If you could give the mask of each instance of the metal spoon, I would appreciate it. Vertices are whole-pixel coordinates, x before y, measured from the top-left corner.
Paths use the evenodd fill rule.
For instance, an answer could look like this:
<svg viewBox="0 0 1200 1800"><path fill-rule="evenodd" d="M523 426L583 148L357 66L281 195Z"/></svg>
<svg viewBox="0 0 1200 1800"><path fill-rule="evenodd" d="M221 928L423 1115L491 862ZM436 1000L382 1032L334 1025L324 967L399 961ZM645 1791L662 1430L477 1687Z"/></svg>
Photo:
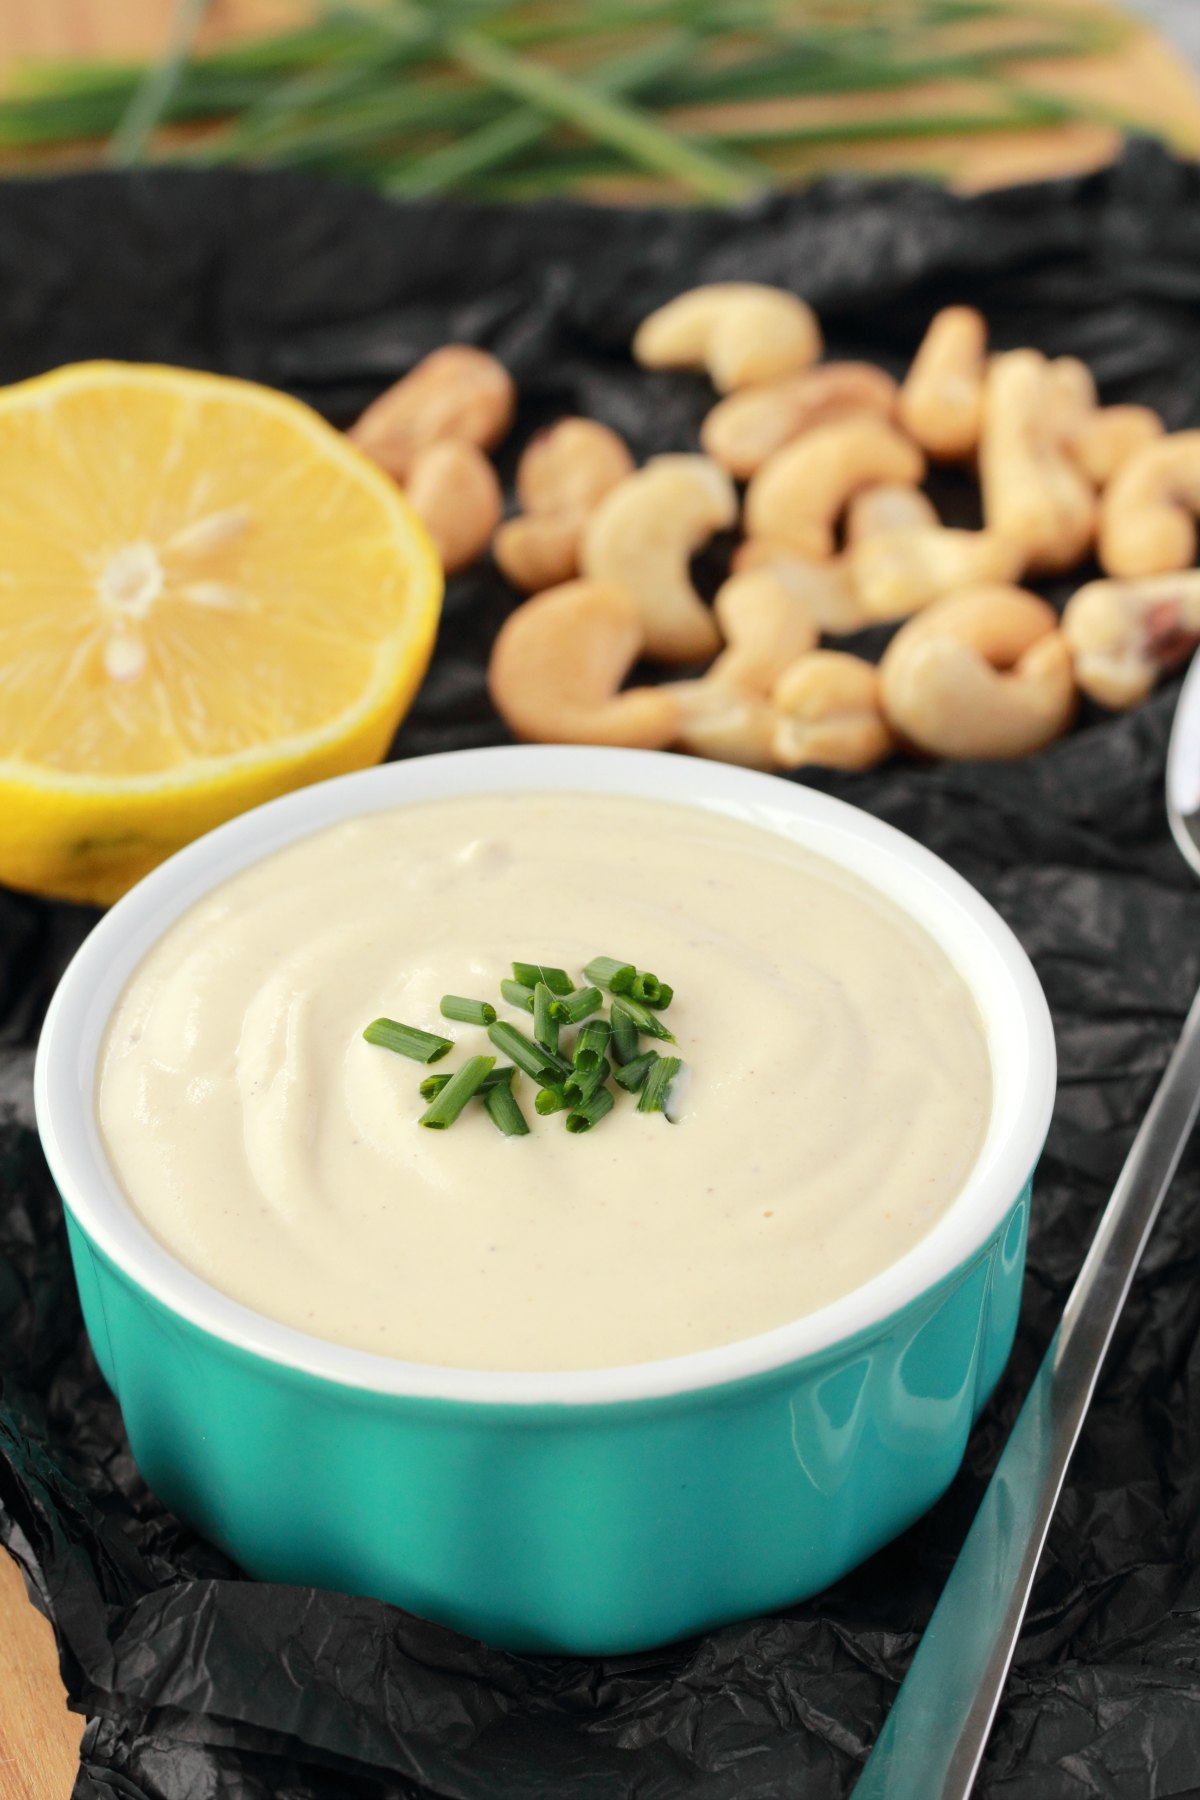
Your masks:
<svg viewBox="0 0 1200 1800"><path fill-rule="evenodd" d="M1200 999L1198 995L1111 1195L1062 1317L993 1473L967 1537L854 1793L854 1800L968 1800L1000 1701L1055 1506L1133 1276L1200 1109ZM1200 655L1196 656L1179 698L1167 757L1167 812L1176 843L1200 877Z"/></svg>

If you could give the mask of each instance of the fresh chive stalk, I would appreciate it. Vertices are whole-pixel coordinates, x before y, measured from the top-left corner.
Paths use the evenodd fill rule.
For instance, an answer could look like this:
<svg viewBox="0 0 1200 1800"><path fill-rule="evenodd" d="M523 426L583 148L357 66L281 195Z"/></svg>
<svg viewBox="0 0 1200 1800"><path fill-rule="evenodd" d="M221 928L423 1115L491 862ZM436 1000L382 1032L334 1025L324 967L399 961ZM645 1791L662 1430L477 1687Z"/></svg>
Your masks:
<svg viewBox="0 0 1200 1800"><path fill-rule="evenodd" d="M552 1006L553 1013L561 1024L578 1024L600 1008L603 1002L601 991L594 985L569 992L565 997L555 999Z"/></svg>
<svg viewBox="0 0 1200 1800"><path fill-rule="evenodd" d="M564 1085L564 1092L567 1103L571 1108L575 1109L585 1105L595 1092L604 1085L611 1071L607 1061L601 1061L596 1067L588 1071L576 1070L568 1079Z"/></svg>
<svg viewBox="0 0 1200 1800"><path fill-rule="evenodd" d="M542 965L538 963L513 961L512 968L515 981L534 990L539 981L544 983L556 997L568 995L574 990L574 983L566 971L560 968Z"/></svg>
<svg viewBox="0 0 1200 1800"><path fill-rule="evenodd" d="M540 1087L534 1102L536 1112L542 1116L547 1116L566 1109L567 1105L563 1083L555 1083Z"/></svg>
<svg viewBox="0 0 1200 1800"><path fill-rule="evenodd" d="M445 1018L473 1025L486 1026L495 1022L497 1017L496 1008L488 1002L449 994L443 996L440 1002L440 1012Z"/></svg>
<svg viewBox="0 0 1200 1800"><path fill-rule="evenodd" d="M534 991L533 987L505 977L500 983L500 991L504 1000L511 1006L532 1012L534 1003Z"/></svg>
<svg viewBox="0 0 1200 1800"><path fill-rule="evenodd" d="M659 1057L649 1072L639 1095L637 1110L642 1113L661 1113L669 1119L667 1108L671 1086L682 1067L681 1059L674 1057Z"/></svg>
<svg viewBox="0 0 1200 1800"><path fill-rule="evenodd" d="M556 1014L554 996L545 982L539 981L534 989L534 1000L533 1027L535 1040L552 1054L558 1054L560 1023Z"/></svg>
<svg viewBox="0 0 1200 1800"><path fill-rule="evenodd" d="M511 1068L501 1071L497 1071L484 1088L483 1101L486 1111L501 1134L509 1137L528 1135L530 1129L512 1090L512 1082L515 1071Z"/></svg>
<svg viewBox="0 0 1200 1800"><path fill-rule="evenodd" d="M500 1020L488 1027L488 1036L493 1045L518 1067L541 1085L548 1085L565 1079L570 1071L569 1065L555 1054L532 1042L516 1027Z"/></svg>
<svg viewBox="0 0 1200 1800"><path fill-rule="evenodd" d="M643 1035L674 1042L674 1034L668 1029L651 1009L634 1000L629 995L613 1002L612 1012L615 1031L617 1013L623 1014L629 1018L638 1032Z"/></svg>
<svg viewBox="0 0 1200 1800"><path fill-rule="evenodd" d="M644 1005L661 1010L670 1004L674 990L668 984L660 982L656 976L649 972L640 971L636 973L627 996Z"/></svg>
<svg viewBox="0 0 1200 1800"><path fill-rule="evenodd" d="M622 1088L631 1093L638 1092L643 1086L653 1065L660 1060L657 1052L650 1050L639 1055L613 1071L614 1078Z"/></svg>
<svg viewBox="0 0 1200 1800"><path fill-rule="evenodd" d="M437 1062L447 1055L453 1047L453 1041L385 1017L379 1017L365 1028L363 1035L367 1042L425 1064Z"/></svg>
<svg viewBox="0 0 1200 1800"><path fill-rule="evenodd" d="M576 1039L572 1059L575 1069L585 1073L600 1065L606 1058L612 1030L610 1023L602 1018L593 1018L584 1024Z"/></svg>
<svg viewBox="0 0 1200 1800"><path fill-rule="evenodd" d="M472 1057L454 1074L446 1085L436 1096L418 1121L420 1125L428 1129L443 1130L453 1125L469 1102L477 1095L494 1067L496 1058L478 1055Z"/></svg>
<svg viewBox="0 0 1200 1800"><path fill-rule="evenodd" d="M599 1087L585 1104L569 1111L566 1118L565 1125L567 1131L574 1134L581 1133L589 1130L612 1110L614 1103L612 1091L606 1087Z"/></svg>
<svg viewBox="0 0 1200 1800"><path fill-rule="evenodd" d="M452 1078L449 1073L437 1073L424 1078L419 1085L419 1091L422 1098L427 1101L432 1100L449 1082Z"/></svg>
<svg viewBox="0 0 1200 1800"><path fill-rule="evenodd" d="M638 1056L640 1048L638 1028L630 1013L618 1002L614 1002L610 1012L611 1034L610 1050L615 1061L620 1065L624 1065Z"/></svg>
<svg viewBox="0 0 1200 1800"><path fill-rule="evenodd" d="M637 972L635 965L605 956L597 956L585 965L583 973L589 982L604 989L613 994L621 994L630 992Z"/></svg>

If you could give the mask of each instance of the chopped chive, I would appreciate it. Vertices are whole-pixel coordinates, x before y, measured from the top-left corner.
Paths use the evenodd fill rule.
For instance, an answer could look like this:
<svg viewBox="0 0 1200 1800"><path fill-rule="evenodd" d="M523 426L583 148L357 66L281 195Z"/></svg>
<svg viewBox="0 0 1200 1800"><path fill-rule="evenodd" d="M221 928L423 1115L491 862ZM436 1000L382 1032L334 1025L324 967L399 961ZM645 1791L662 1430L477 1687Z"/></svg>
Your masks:
<svg viewBox="0 0 1200 1800"><path fill-rule="evenodd" d="M558 1050L560 1024L555 1012L554 996L545 982L539 980L534 989L534 1020L533 1027L535 1040L551 1053L556 1054Z"/></svg>
<svg viewBox="0 0 1200 1800"><path fill-rule="evenodd" d="M597 956L585 965L583 972L588 981L615 994L628 992L632 986L636 972L635 966L607 956Z"/></svg>
<svg viewBox="0 0 1200 1800"><path fill-rule="evenodd" d="M488 1002L454 995L444 995L440 1002L440 1012L445 1018L473 1025L486 1026L495 1022L497 1015L495 1007Z"/></svg>
<svg viewBox="0 0 1200 1800"><path fill-rule="evenodd" d="M569 1077L564 1086L564 1092L567 1103L571 1108L576 1109L585 1105L596 1091L604 1085L611 1071L606 1060L601 1060L597 1067L589 1071L577 1070Z"/></svg>
<svg viewBox="0 0 1200 1800"><path fill-rule="evenodd" d="M670 1004L674 990L668 984L660 982L657 977L648 972L638 971L635 976L628 996L641 1004L662 1010Z"/></svg>
<svg viewBox="0 0 1200 1800"><path fill-rule="evenodd" d="M411 1027L382 1016L370 1023L363 1032L363 1037L370 1043L402 1055L421 1063L430 1064L446 1056L453 1047L452 1040Z"/></svg>
<svg viewBox="0 0 1200 1800"><path fill-rule="evenodd" d="M614 1098L611 1090L606 1087L599 1087L585 1104L569 1111L565 1122L566 1130L572 1133L580 1133L589 1130L611 1110L614 1104Z"/></svg>
<svg viewBox="0 0 1200 1800"><path fill-rule="evenodd" d="M659 997L657 1001L649 1003L655 1006L656 1010L662 1011L669 1007L674 997L674 989L669 983L659 982Z"/></svg>
<svg viewBox="0 0 1200 1800"><path fill-rule="evenodd" d="M612 1007L614 1030L618 1013L627 1014L638 1033L667 1041L674 1041L674 1035L650 1009L628 996L622 996L619 1000L615 1000Z"/></svg>
<svg viewBox="0 0 1200 1800"><path fill-rule="evenodd" d="M534 1003L534 991L533 987L505 977L500 983L500 991L503 998L507 1003L517 1008L532 1011Z"/></svg>
<svg viewBox="0 0 1200 1800"><path fill-rule="evenodd" d="M569 1065L555 1054L531 1042L520 1029L506 1022L497 1022L488 1027L488 1037L495 1047L506 1055L518 1067L541 1085L546 1085L565 1078L569 1072Z"/></svg>
<svg viewBox="0 0 1200 1800"><path fill-rule="evenodd" d="M576 1040L572 1058L575 1068L582 1072L588 1072L603 1062L607 1054L612 1028L608 1021L602 1018L594 1018L584 1024Z"/></svg>
<svg viewBox="0 0 1200 1800"><path fill-rule="evenodd" d="M553 1015L560 1023L577 1024L599 1009L604 1001L599 987L587 986L571 992L564 998L556 998L552 1006Z"/></svg>
<svg viewBox="0 0 1200 1800"><path fill-rule="evenodd" d="M431 1100L451 1081L451 1075L447 1073L432 1074L419 1083L419 1090L421 1097L427 1101Z"/></svg>
<svg viewBox="0 0 1200 1800"><path fill-rule="evenodd" d="M534 989L539 981L544 982L554 995L566 995L572 992L574 983L565 970L536 963L513 961L512 968L515 981Z"/></svg>
<svg viewBox="0 0 1200 1800"><path fill-rule="evenodd" d="M476 1096L495 1064L495 1057L478 1055L469 1058L434 1099L418 1121L420 1125L429 1129L443 1130L453 1125L470 1100Z"/></svg>
<svg viewBox="0 0 1200 1800"><path fill-rule="evenodd" d="M637 1110L643 1113L661 1112L669 1120L666 1103L671 1085L682 1067L680 1059L673 1057L659 1057L649 1073L639 1096Z"/></svg>
<svg viewBox="0 0 1200 1800"><path fill-rule="evenodd" d="M563 1085L559 1083L542 1086L535 1097L535 1109L539 1115L546 1116L566 1109L567 1103Z"/></svg>
<svg viewBox="0 0 1200 1800"><path fill-rule="evenodd" d="M622 1088L631 1093L637 1092L642 1088L653 1065L660 1060L657 1052L651 1050L637 1056L614 1071L614 1078Z"/></svg>
<svg viewBox="0 0 1200 1800"><path fill-rule="evenodd" d="M485 1108L493 1122L503 1135L510 1137L528 1135L529 1127L512 1090L513 1068L496 1072L484 1088L483 1098Z"/></svg>
<svg viewBox="0 0 1200 1800"><path fill-rule="evenodd" d="M637 1057L639 1053L639 1035L637 1027L631 1016L619 1002L614 1001L611 1011L611 1053L615 1061L622 1065Z"/></svg>

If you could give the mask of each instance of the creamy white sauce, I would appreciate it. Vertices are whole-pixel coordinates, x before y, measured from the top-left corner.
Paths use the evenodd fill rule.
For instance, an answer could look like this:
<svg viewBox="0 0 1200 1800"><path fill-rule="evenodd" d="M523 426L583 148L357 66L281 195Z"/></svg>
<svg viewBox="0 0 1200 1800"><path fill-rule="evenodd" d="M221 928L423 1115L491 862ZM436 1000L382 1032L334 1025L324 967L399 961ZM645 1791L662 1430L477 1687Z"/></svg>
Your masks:
<svg viewBox="0 0 1200 1800"><path fill-rule="evenodd" d="M937 945L895 905L834 865L774 835L695 809L614 798L545 794L428 803L359 818L278 852L218 888L169 929L132 977L108 1028L97 1095L103 1141L128 1198L154 1235L187 1267L261 1314L333 1341L416 1361L485 1369L565 1370L659 1358L737 1340L792 1320L863 1283L916 1242L954 1199L982 1144L992 1093L983 1027L968 989ZM443 992L494 999L513 959L543 959L577 972L596 953L630 959L675 986L669 1022L689 1072L676 1094L677 1122L638 1114L629 1096L590 1134L567 1135L561 1118L534 1115L532 1082L518 1075L515 1088L532 1129L528 1138L503 1139L478 1104L446 1132L419 1129L421 1066L362 1040L363 1027L380 1013L458 1040L441 1071L490 1046L482 1030L439 1019ZM500 1015L529 1028L529 1015L501 1005Z"/></svg>

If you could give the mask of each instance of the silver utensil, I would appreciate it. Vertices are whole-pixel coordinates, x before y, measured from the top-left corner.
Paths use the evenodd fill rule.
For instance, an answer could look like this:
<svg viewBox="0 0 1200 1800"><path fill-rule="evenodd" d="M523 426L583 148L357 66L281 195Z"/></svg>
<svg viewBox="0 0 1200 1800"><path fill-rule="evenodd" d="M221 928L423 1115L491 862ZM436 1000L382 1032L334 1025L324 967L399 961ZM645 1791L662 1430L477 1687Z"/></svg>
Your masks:
<svg viewBox="0 0 1200 1800"><path fill-rule="evenodd" d="M1105 1357L1142 1253L1200 1109L1200 996L1199 992L1108 1202L1058 1326L990 1480L989 1485L878 1740L853 1791L855 1800L968 1800L1001 1697L1055 1506ZM1175 715L1167 761L1167 810L1173 834L1185 858L1200 877L1200 654L1185 680Z"/></svg>

